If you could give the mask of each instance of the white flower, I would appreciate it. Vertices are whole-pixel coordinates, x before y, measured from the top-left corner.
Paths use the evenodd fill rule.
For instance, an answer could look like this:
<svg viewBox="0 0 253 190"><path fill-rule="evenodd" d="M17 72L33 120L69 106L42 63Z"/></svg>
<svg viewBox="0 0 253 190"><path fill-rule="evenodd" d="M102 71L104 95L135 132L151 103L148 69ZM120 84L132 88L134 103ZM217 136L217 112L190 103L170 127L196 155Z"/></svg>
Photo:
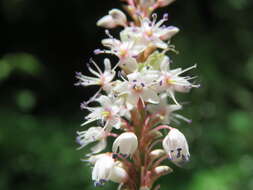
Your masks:
<svg viewBox="0 0 253 190"><path fill-rule="evenodd" d="M91 113L85 117L86 120L88 120L81 125L85 125L92 122L97 120L101 120L104 125L104 130L107 131L111 131L111 128L114 127L117 129L119 129L121 125L121 116L119 115L121 111L120 109L120 105L119 105L110 98L107 96L106 96L103 95L98 98L95 101L99 102L101 105L101 107L89 107L85 105L83 105L83 108L89 110Z"/></svg>
<svg viewBox="0 0 253 190"><path fill-rule="evenodd" d="M115 76L115 71L111 69L111 64L109 59L104 59L104 72L101 71L101 70L95 62L91 60L91 61L94 65L96 67L97 71L93 70L89 65L88 67L89 71L94 75L97 77L93 77L82 75L81 73L77 73L77 76L76 76L79 80L80 81L76 84L79 85L85 86L96 85L100 85L103 90L108 91L111 89L111 83L113 79Z"/></svg>
<svg viewBox="0 0 253 190"><path fill-rule="evenodd" d="M93 161L94 167L92 173L92 180L94 181L94 185L97 186L105 185L103 184L109 180L110 180L116 183L123 183L127 178L128 177L127 173L123 167L122 163L118 161L115 161L112 157L112 155L107 153L108 154L102 154L98 156L96 156L96 158L91 161Z"/></svg>
<svg viewBox="0 0 253 190"><path fill-rule="evenodd" d="M163 49L167 49L168 45L164 40L168 41L169 40L176 34L180 31L177 27L171 26L167 27L162 25L166 20L167 22L167 15L165 14L163 18L158 22L156 24L156 14L153 15L153 19L152 21L147 18L148 17L141 18L141 25L140 27L136 27L134 26L127 29L125 29L124 33L120 35L123 36L129 36L130 39L134 39L138 45L139 44L146 45L146 47L150 46L150 45Z"/></svg>
<svg viewBox="0 0 253 190"><path fill-rule="evenodd" d="M172 127L170 131L164 139L162 144L164 149L167 153L172 162L178 166L182 166L185 162L189 161L190 155L189 151L188 144L185 137L178 129L173 128Z"/></svg>
<svg viewBox="0 0 253 190"><path fill-rule="evenodd" d="M128 71L128 72L132 72L137 69L137 64L136 57L142 52L143 52L146 47L146 46L137 44L133 41L129 39L122 41L116 39L111 36L107 33L110 38L109 38L102 40L102 44L106 47L110 49L111 50L98 50L100 49L95 50L96 55L97 54L100 53L104 53L116 55L119 59L119 66Z"/></svg>
<svg viewBox="0 0 253 190"><path fill-rule="evenodd" d="M159 103L159 98L156 91L153 90L152 86L153 82L157 77L156 73L148 72L141 73L139 72L135 72L128 75L127 74L128 81L125 81L115 87L114 91L118 91L119 95L120 96L125 96L126 106L130 109L137 106L136 105L139 99L143 101L156 104Z"/></svg>
<svg viewBox="0 0 253 190"><path fill-rule="evenodd" d="M111 173L112 169L114 166L115 162L111 155L105 155L101 157L95 162L95 163L94 167L92 171L92 180L94 181L94 185L97 186L105 185L104 184L105 182L109 180Z"/></svg>
<svg viewBox="0 0 253 190"><path fill-rule="evenodd" d="M138 146L138 140L136 135L132 132L125 132L121 134L121 135L116 138L113 144L112 151L116 153L118 152L123 155L126 156L132 156L135 152Z"/></svg>
<svg viewBox="0 0 253 190"><path fill-rule="evenodd" d="M179 114L173 113L174 112L182 109L182 106L178 104L168 104L167 95L168 94L164 93L160 95L160 99L159 104L154 104L156 105L150 104L147 106L147 110L152 113L160 114L161 116L162 123L169 124L172 122L170 121L177 123L177 124L181 123L177 120L179 119L183 120L189 123L192 121L183 116Z"/></svg>
<svg viewBox="0 0 253 190"><path fill-rule="evenodd" d="M118 9L111 9L113 10L109 11L109 14L105 16L98 20L97 25L98 26L108 28L115 28L117 26L126 26L127 24L127 20L126 16L123 12Z"/></svg>
<svg viewBox="0 0 253 190"><path fill-rule="evenodd" d="M92 127L88 129L89 130L79 132L79 131L77 132L78 136L76 140L80 145L81 146L77 149L80 149L86 146L91 143L98 141L98 143L94 146L91 149L93 154L100 152L105 149L106 145L107 145L106 138L107 137L106 133L103 129L102 127Z"/></svg>
<svg viewBox="0 0 253 190"><path fill-rule="evenodd" d="M199 87L199 85L195 85L190 83L189 80L194 79L190 77L184 77L178 76L185 72L192 69L198 67L195 65L184 70L183 70L180 68L172 70L169 69L170 62L168 57L166 55L164 59L161 63L160 67L161 71L160 75L161 75L159 79L158 78L157 89L160 91L166 91L170 96L176 104L179 104L176 99L174 94L175 90L177 92L189 92L189 90L193 87Z"/></svg>

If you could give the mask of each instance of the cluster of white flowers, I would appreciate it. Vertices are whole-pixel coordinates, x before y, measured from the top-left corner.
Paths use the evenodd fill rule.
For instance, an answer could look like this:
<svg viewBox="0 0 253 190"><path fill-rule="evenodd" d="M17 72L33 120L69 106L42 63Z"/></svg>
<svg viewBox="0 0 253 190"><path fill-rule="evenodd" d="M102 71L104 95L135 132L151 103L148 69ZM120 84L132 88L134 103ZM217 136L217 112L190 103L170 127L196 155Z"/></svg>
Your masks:
<svg viewBox="0 0 253 190"><path fill-rule="evenodd" d="M105 16L97 22L97 26L105 27L108 38L101 40L105 50L96 49L93 53L98 54L103 53L117 56L119 61L112 67L109 58L104 59L104 71L91 59L92 66L87 66L93 76L86 76L77 72L78 85L85 86L96 85L100 87L97 93L88 101L84 103L80 106L90 112L85 118L83 126L90 125L95 121L100 121L101 126L91 127L86 130L77 132L78 136L77 141L80 145L79 149L84 147L92 143L97 143L91 147L91 153L88 154L88 162L93 166L92 177L95 185L103 185L106 181L110 180L119 184L127 189L137 189L134 177L140 170L135 167L145 167L146 173L142 174L146 180L140 183L142 188L151 189L154 181L157 177L171 172L173 170L167 166L161 166L160 163L164 156L179 166L188 161L190 156L187 142L183 134L178 130L167 125L173 122L178 123L178 119L182 119L188 122L191 122L187 118L172 112L182 109L182 106L176 98L175 93L187 93L191 88L200 86L190 82L195 77L185 76L181 75L191 69L196 68L196 64L186 69L176 68L170 68L173 66L170 57L165 54L175 48L170 43L171 38L180 31L176 26L165 26L164 23L168 20L166 13L159 22L156 14L152 14L150 19L151 12L157 8L170 4L174 0L125 0L128 5L127 10L132 18L132 22L128 21L126 15L121 11L117 9L113 9ZM112 153L100 153L107 147L107 136L116 137L112 147ZM107 29L118 27L123 27L119 39L114 38ZM165 138L159 130L164 128L170 130ZM162 145L163 149L153 149L157 143L161 141L163 139ZM90 105L92 102L97 104L96 108ZM138 158L145 157L144 161ZM117 135L116 131L121 134Z"/></svg>

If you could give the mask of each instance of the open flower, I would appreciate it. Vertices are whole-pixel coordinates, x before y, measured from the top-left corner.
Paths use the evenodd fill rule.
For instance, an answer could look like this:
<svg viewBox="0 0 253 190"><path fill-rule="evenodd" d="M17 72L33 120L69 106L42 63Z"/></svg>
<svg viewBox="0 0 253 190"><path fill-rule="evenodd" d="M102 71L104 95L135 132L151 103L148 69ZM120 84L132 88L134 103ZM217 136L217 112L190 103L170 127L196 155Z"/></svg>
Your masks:
<svg viewBox="0 0 253 190"><path fill-rule="evenodd" d="M97 77L93 77L82 75L81 73L77 73L77 79L79 79L79 82L76 84L79 85L86 86L97 85L101 86L102 89L106 91L109 91L111 88L111 83L113 79L115 76L115 71L111 69L111 64L109 59L104 59L104 72L101 71L101 70L95 62L91 60L91 61L95 67L96 67L97 71L93 70L90 66L88 68L91 73Z"/></svg>
<svg viewBox="0 0 253 190"><path fill-rule="evenodd" d="M97 142L97 144L91 148L92 153L95 154L100 152L105 149L106 145L107 145L106 138L107 137L106 133L103 129L102 127L92 127L85 131L83 131L77 132L78 136L76 139L80 146L78 149L80 149L86 146L91 143L96 142Z"/></svg>
<svg viewBox="0 0 253 190"><path fill-rule="evenodd" d="M133 132L125 132L116 138L113 144L112 151L116 153L118 152L123 155L126 156L132 156L135 152L138 146L138 142L137 137Z"/></svg>
<svg viewBox="0 0 253 190"><path fill-rule="evenodd" d="M162 25L166 20L167 22L167 15L165 14L163 18L158 22L156 24L157 15L153 13L153 20L148 19L150 18L145 17L140 19L141 24L140 27L135 26L126 28L121 35L122 36L129 36L130 39L134 39L137 44L141 44L146 46L147 47L151 45L152 46L163 49L167 49L169 44L163 41L169 41L173 36L179 32L178 28L174 26L170 26L166 27L167 26Z"/></svg>
<svg viewBox="0 0 253 190"><path fill-rule="evenodd" d="M137 67L137 64L136 57L147 47L141 44L137 44L132 40L129 39L125 40L119 40L114 38L108 34L110 38L109 38L102 40L102 44L106 47L110 49L108 50L95 50L95 53L106 53L116 55L119 59L119 66L126 70L130 72L134 71Z"/></svg>
<svg viewBox="0 0 253 190"><path fill-rule="evenodd" d="M185 137L178 129L173 128L172 127L170 131L164 139L162 144L164 149L167 153L172 162L178 166L181 166L188 161L189 161L190 155L189 151L188 144Z"/></svg>
<svg viewBox="0 0 253 190"><path fill-rule="evenodd" d="M152 113L160 114L162 122L162 123L166 124L170 124L171 122L171 121L176 123L179 124L179 119L182 120L187 121L185 122L191 123L191 120L179 114L173 112L183 109L182 108L182 106L178 104L168 104L168 98L166 93L164 93L160 95L160 99L159 104L149 104L146 109Z"/></svg>
<svg viewBox="0 0 253 190"><path fill-rule="evenodd" d="M86 120L88 120L81 125L85 125L92 122L97 120L101 120L104 125L104 130L107 131L111 131L112 127L119 129L121 125L121 118L120 114L121 110L120 109L120 105L113 101L110 97L102 95L98 98L95 101L99 102L101 105L101 107L89 107L85 105L81 106L85 109L86 109L91 112L90 114L85 117Z"/></svg>
<svg viewBox="0 0 253 190"><path fill-rule="evenodd" d="M185 77L179 76L184 73L198 66L194 65L184 70L183 70L180 68L172 70L169 69L170 62L169 61L169 57L165 56L164 60L161 62L160 69L160 77L158 80L157 85L157 89L160 91L166 91L176 104L179 104L175 97L175 92L185 92L183 93L189 92L191 88L195 87L198 88L199 86L200 85L195 85L189 82L189 80L194 79L191 77Z"/></svg>
<svg viewBox="0 0 253 190"><path fill-rule="evenodd" d="M157 77L158 76L154 73L148 72L143 73L137 72L135 72L128 75L127 74L128 81L123 82L117 86L116 86L114 90L118 92L120 97L121 96L125 97L125 101L126 105L130 110L137 105L138 100L140 99L145 102L154 103L156 104L159 103L159 98L156 91L152 88L153 80L154 82Z"/></svg>

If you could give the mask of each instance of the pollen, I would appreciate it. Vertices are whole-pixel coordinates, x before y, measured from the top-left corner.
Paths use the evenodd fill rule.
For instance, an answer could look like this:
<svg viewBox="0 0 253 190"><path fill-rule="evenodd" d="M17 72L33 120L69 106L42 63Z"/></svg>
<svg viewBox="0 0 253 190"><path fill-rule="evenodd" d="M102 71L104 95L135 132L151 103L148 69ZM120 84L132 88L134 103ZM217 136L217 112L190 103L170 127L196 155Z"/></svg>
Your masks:
<svg viewBox="0 0 253 190"><path fill-rule="evenodd" d="M103 117L108 118L110 117L111 113L108 111L103 111L102 114Z"/></svg>
<svg viewBox="0 0 253 190"><path fill-rule="evenodd" d="M141 92L143 90L143 86L141 85L134 85L133 88L134 91L137 92Z"/></svg>
<svg viewBox="0 0 253 190"><path fill-rule="evenodd" d="M167 77L166 79L165 77L165 82L167 85L171 85L174 84L175 80L174 80L169 77Z"/></svg>

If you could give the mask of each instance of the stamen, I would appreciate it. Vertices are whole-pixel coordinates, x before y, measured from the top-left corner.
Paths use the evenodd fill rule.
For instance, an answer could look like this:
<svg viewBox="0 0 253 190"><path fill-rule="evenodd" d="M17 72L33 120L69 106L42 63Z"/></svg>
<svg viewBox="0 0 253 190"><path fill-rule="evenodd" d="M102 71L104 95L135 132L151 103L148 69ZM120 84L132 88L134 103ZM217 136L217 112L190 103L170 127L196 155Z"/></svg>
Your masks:
<svg viewBox="0 0 253 190"><path fill-rule="evenodd" d="M177 75L179 75L188 71L192 69L197 68L197 64L196 64L192 66L181 71L182 72L177 73Z"/></svg>

